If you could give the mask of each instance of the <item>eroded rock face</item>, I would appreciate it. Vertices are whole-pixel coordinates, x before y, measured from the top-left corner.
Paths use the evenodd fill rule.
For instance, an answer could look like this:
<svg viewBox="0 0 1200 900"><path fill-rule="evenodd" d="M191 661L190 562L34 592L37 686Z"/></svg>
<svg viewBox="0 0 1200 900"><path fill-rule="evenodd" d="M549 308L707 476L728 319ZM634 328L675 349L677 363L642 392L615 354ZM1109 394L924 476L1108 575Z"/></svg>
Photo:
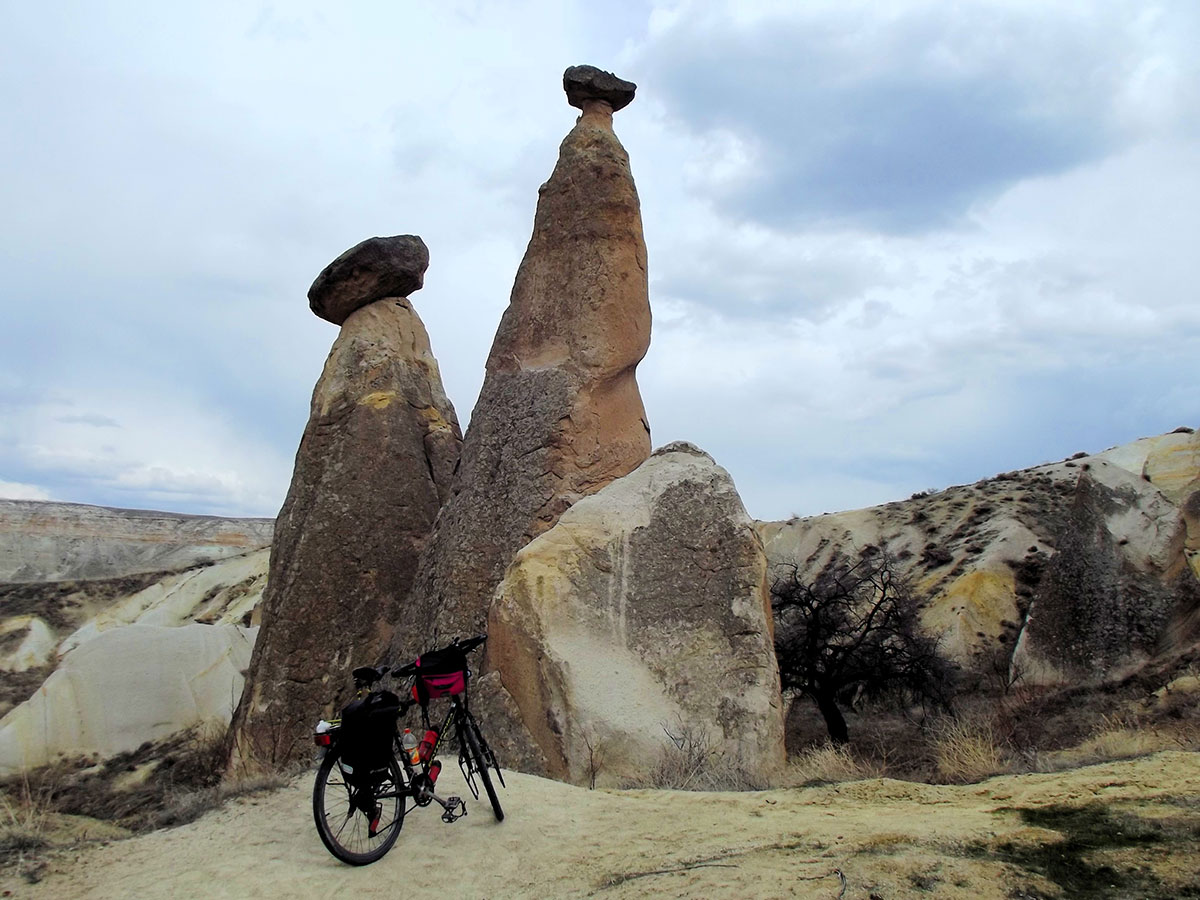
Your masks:
<svg viewBox="0 0 1200 900"><path fill-rule="evenodd" d="M708 455L687 444L673 444L661 449L632 473L570 507L554 527L520 550L497 590L490 621L489 656L554 776L580 783L612 784L646 771L662 751L667 738L664 729L702 734L725 755L725 764L762 776L775 770L784 760L783 715L771 625L765 553L729 476Z"/></svg>
<svg viewBox="0 0 1200 900"><path fill-rule="evenodd" d="M1150 658L1159 648L1180 600L1179 589L1195 584L1188 571L1181 585L1169 574L1181 556L1185 528L1176 508L1155 490L1139 490L1131 475L1119 482L1108 471L1108 484L1089 474L1080 477L1069 516L1057 539L1057 553L1049 562L1037 588L1012 662L1025 681L1041 683L1101 681Z"/></svg>
<svg viewBox="0 0 1200 900"><path fill-rule="evenodd" d="M298 451L292 484L276 525L268 582L262 602L262 626L243 696L233 724L234 762L246 756L276 761L307 750L305 731L318 715L344 703L351 668L379 661L395 632L406 634L411 625L404 602L433 521L447 493L462 439L454 410L445 394L424 326L405 298L387 298L357 310L344 323L313 394L310 417Z"/></svg>
<svg viewBox="0 0 1200 900"><path fill-rule="evenodd" d="M601 100L588 100L577 124L562 143L557 167L540 192L533 233L488 359L486 377L467 433L454 491L440 517L413 589L412 603L428 623L425 642L395 642L395 657L412 656L434 642L478 631L484 626L492 593L517 549L552 526L571 504L637 467L650 452L649 430L634 371L648 349L650 326L645 250L638 198L624 149L611 129L612 105Z"/></svg>
<svg viewBox="0 0 1200 900"><path fill-rule="evenodd" d="M995 688L998 679L1049 682L1116 676L1151 653L1184 646L1200 635L1200 607L1194 616L1188 599L1200 584L1200 529L1189 516L1185 490L1200 477L1200 461L1193 432L1183 430L1048 464L867 509L757 524L773 569L796 567L808 581L838 558L855 559L867 546L888 550L919 595L929 598L922 617L930 632L941 637L940 650L964 667L967 685L981 680ZM1108 631L1103 652L1080 654L1063 650L1056 639L1028 640L1053 619ZM1119 628L1106 609L1115 604L1124 610ZM1059 597L1043 605L1041 616L1032 605L1036 596ZM1097 502L1083 502L1090 515L1079 508L1081 492ZM1078 590L1071 586L1070 569L1081 577ZM1071 641L1095 648L1094 641L1076 636ZM1080 555L1095 557L1090 564L1078 563ZM1101 599L1083 602L1089 590ZM1047 578L1059 586L1042 590ZM1136 611L1135 622L1122 618Z"/></svg>
<svg viewBox="0 0 1200 900"><path fill-rule="evenodd" d="M318 316L340 326L354 310L385 298L406 297L423 287L423 276L429 264L428 250L422 239L414 234L369 238L343 253L318 275L308 293L310 309Z"/></svg>

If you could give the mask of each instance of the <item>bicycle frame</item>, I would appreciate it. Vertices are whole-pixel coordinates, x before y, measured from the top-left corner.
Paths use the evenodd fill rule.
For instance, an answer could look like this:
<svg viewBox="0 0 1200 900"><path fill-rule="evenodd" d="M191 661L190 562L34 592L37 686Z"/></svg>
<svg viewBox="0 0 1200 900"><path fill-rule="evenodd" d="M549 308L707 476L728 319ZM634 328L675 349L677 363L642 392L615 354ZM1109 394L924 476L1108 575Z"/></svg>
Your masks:
<svg viewBox="0 0 1200 900"><path fill-rule="evenodd" d="M498 823L505 817L490 774L493 769L501 787L505 785L500 766L469 709L465 681L471 677L464 656L484 643L485 634L430 653L434 670L428 678L442 677L439 681L417 683L420 660L402 667L363 667L353 670L357 699L373 696L372 686L389 675L395 678L413 675L407 686L413 700L379 695L374 702L354 707L353 732L344 732L342 717L318 722L313 741L325 750L313 789L313 814L321 840L336 858L353 865L369 864L389 851L409 810L436 802L443 809L442 822L453 823L467 814L467 806L460 796L439 797L434 790L443 764L437 758L452 727L459 743L458 764L474 798L480 799L480 781ZM400 699L386 768L377 765L369 744L361 743L372 715L393 713L392 702ZM399 726L401 717L422 700L421 724L435 735L416 762L405 750ZM439 729L432 729L428 703L430 693L450 700ZM460 649L464 663L463 684L455 680L454 656L442 671L437 670L451 649ZM365 770L356 774L343 759L347 747L369 756L352 758L356 769L371 759ZM341 739L352 735L352 742L344 747ZM386 808L390 800L394 810L390 818Z"/></svg>

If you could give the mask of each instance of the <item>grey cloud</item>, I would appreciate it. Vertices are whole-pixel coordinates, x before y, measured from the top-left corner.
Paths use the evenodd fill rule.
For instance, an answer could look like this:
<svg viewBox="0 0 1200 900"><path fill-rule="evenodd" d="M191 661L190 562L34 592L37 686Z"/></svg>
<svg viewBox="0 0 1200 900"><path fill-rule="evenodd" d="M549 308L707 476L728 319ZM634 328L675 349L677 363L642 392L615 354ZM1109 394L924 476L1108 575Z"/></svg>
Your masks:
<svg viewBox="0 0 1200 900"><path fill-rule="evenodd" d="M728 318L782 322L794 319L819 321L871 288L890 284L895 280L887 265L870 250L851 240L808 245L800 242L762 246L741 239L734 233L676 245L663 254L651 289L654 297L670 297L708 309Z"/></svg>
<svg viewBox="0 0 1200 900"><path fill-rule="evenodd" d="M80 424L98 428L121 428L120 424L115 420L110 417L98 414L71 414L56 417L56 421L66 424Z"/></svg>
<svg viewBox="0 0 1200 900"><path fill-rule="evenodd" d="M643 61L669 114L697 133L724 129L742 137L757 154L748 182L711 191L725 210L774 225L792 227L834 221L906 233L951 224L974 203L1023 178L1060 172L1110 153L1123 140L1114 123L1111 104L1125 74L1119 22L1085 21L1056 13L949 12L940 8L911 13L881 26L863 25L860 13L770 21L748 30L686 22L645 47Z"/></svg>

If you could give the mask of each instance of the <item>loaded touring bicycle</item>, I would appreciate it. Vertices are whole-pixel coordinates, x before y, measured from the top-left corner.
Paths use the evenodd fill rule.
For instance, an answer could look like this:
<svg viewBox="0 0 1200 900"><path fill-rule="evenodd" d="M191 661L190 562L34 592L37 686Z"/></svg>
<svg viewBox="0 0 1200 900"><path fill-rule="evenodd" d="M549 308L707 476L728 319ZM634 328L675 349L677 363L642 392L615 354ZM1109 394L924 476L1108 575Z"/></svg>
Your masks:
<svg viewBox="0 0 1200 900"><path fill-rule="evenodd" d="M313 740L324 750L313 791L314 819L322 842L333 855L347 864L364 865L380 859L395 844L407 812L436 802L442 809L442 821L451 823L466 815L466 802L459 797L440 797L435 791L443 763L437 758L447 736L453 735L457 742L459 766L474 797L478 799L480 781L498 822L505 818L491 775L505 785L499 765L468 706L469 669L467 655L483 644L487 635L479 635L421 655L415 662L404 666L359 667L353 673L358 697L344 708L338 720L318 722ZM415 704L421 706L420 735L407 728L401 732L397 723ZM375 686L387 677L409 680L404 697ZM440 723L430 719L429 700L449 697L449 708Z"/></svg>

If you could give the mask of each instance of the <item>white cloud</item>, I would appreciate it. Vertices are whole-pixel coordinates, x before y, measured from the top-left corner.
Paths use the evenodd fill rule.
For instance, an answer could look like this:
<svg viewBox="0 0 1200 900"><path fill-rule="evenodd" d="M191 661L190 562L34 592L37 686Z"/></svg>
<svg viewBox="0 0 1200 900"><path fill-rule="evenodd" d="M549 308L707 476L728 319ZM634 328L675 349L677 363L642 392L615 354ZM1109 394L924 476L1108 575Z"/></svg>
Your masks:
<svg viewBox="0 0 1200 900"><path fill-rule="evenodd" d="M46 490L36 485L5 481L0 481L0 496L7 499L28 500L50 500L51 496Z"/></svg>

